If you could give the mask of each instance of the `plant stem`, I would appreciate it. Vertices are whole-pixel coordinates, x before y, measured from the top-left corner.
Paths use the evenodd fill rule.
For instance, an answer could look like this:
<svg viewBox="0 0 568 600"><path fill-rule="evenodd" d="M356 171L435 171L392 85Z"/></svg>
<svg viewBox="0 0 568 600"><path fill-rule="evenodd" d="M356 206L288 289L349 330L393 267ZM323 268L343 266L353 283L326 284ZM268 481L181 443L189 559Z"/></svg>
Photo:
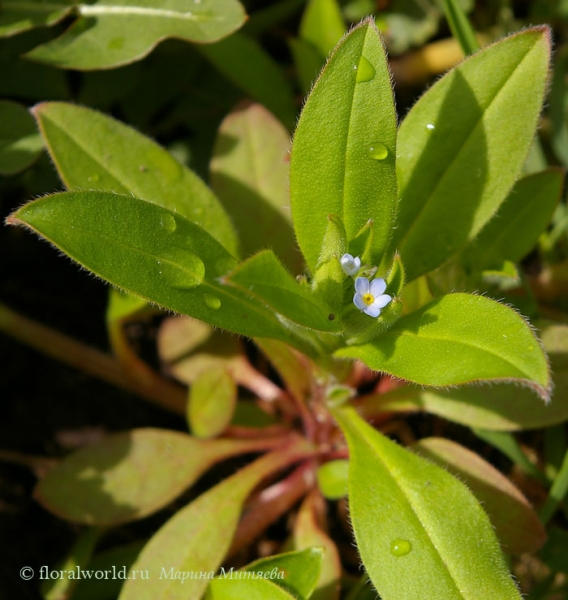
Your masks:
<svg viewBox="0 0 568 600"><path fill-rule="evenodd" d="M267 527L291 509L309 490L313 486L315 479L313 461L306 461L297 468L285 479L263 490L256 499L249 506L245 515L241 520L231 546L227 554L228 559L236 554L239 550L253 542Z"/></svg>
<svg viewBox="0 0 568 600"><path fill-rule="evenodd" d="M26 317L0 303L0 330L10 336L50 357L65 363L89 374L135 394L175 413L185 414L186 394L184 389L166 380L156 377L151 385L128 374L118 360L108 354L95 349L53 329Z"/></svg>

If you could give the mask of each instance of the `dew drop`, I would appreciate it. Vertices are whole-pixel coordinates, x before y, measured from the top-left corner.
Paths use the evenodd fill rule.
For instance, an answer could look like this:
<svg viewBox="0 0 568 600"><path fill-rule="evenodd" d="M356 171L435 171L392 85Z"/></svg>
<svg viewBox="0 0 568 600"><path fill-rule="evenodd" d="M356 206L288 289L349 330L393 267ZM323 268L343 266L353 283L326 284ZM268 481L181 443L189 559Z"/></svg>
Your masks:
<svg viewBox="0 0 568 600"><path fill-rule="evenodd" d="M177 223L174 216L168 213L161 214L161 225L166 231L171 233L175 231L177 227Z"/></svg>
<svg viewBox="0 0 568 600"><path fill-rule="evenodd" d="M178 247L174 247L160 253L160 259L158 263L161 267L161 272L166 283L175 288L180 289L188 289L193 288L202 283L205 273L205 267L203 261L196 255L190 251Z"/></svg>
<svg viewBox="0 0 568 600"><path fill-rule="evenodd" d="M87 178L88 181L91 182L98 182L100 179L100 175L96 173Z"/></svg>
<svg viewBox="0 0 568 600"><path fill-rule="evenodd" d="M408 540L400 539L396 539L391 542L390 549L392 555L399 557L404 556L410 552L412 548L411 544Z"/></svg>
<svg viewBox="0 0 568 600"><path fill-rule="evenodd" d="M375 70L372 65L365 57L361 56L357 69L356 80L357 83L367 82L372 80L375 75Z"/></svg>
<svg viewBox="0 0 568 600"><path fill-rule="evenodd" d="M369 148L368 153L370 157L375 160L383 160L387 158L388 154L388 150L386 146L381 142L377 142L372 144Z"/></svg>
<svg viewBox="0 0 568 600"><path fill-rule="evenodd" d="M209 294L205 294L204 297L204 301L207 307L208 307L214 310L218 310L221 306L221 300L217 297L213 295Z"/></svg>
<svg viewBox="0 0 568 600"><path fill-rule="evenodd" d="M433 130L435 129L435 125L431 123L428 123L426 126L427 129L429 130Z"/></svg>

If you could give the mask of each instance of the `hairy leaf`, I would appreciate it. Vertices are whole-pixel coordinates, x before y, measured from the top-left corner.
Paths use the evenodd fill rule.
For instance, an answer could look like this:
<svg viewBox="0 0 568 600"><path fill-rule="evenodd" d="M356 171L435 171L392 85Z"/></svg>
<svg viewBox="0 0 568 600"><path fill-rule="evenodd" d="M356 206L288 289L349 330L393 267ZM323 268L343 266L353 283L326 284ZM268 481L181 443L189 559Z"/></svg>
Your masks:
<svg viewBox="0 0 568 600"><path fill-rule="evenodd" d="M369 220L373 221L372 257L377 265L392 231L397 193L395 167L396 120L390 78L383 45L373 21L367 20L350 32L336 49L317 81L304 107L294 137L291 159L291 203L294 226L299 244L310 269L314 271L318 262L328 223L328 215L338 215L344 223L348 242L352 241Z"/></svg>
<svg viewBox="0 0 568 600"><path fill-rule="evenodd" d="M360 346L347 347L336 352L338 356L358 358L373 369L422 385L439 386L458 385L482 380L505 381L515 381L530 387L545 400L549 399L551 386L550 373L545 355L535 335L525 321L512 309L485 297L465 294L449 294L402 318L388 331L371 342Z"/></svg>
<svg viewBox="0 0 568 600"><path fill-rule="evenodd" d="M335 413L347 439L350 454L349 487L350 514L359 551L367 572L383 600L412 600L428 597L444 600L491 598L520 600L521 596L509 575L498 542L488 518L469 490L446 471L400 447L364 422L351 407Z"/></svg>
<svg viewBox="0 0 568 600"><path fill-rule="evenodd" d="M397 228L394 235L392 247L400 251L409 280L436 268L478 234L502 203L517 178L532 143L545 92L550 54L550 30L546 27L538 27L509 37L477 53L457 66L425 93L404 120L399 130L397 165L400 200Z"/></svg>
<svg viewBox="0 0 568 600"><path fill-rule="evenodd" d="M525 497L505 476L475 453L452 441L441 438L424 438L411 447L421 455L446 468L466 484L483 506L495 529L504 551L508 554L521 554L525 552L536 552L546 541L546 533L536 514Z"/></svg>
<svg viewBox="0 0 568 600"><path fill-rule="evenodd" d="M103 192L70 192L49 196L27 204L9 218L10 224L25 224L50 241L79 263L116 286L152 302L234 332L250 336L264 335L294 344L293 340L275 314L261 303L233 287L220 283L220 278L235 267L236 261L218 242L196 224L155 204L131 197Z"/></svg>
<svg viewBox="0 0 568 600"><path fill-rule="evenodd" d="M230 220L219 201L198 176L175 160L168 152L137 131L97 111L65 103L48 102L37 105L33 110L48 148L62 180L70 190L94 189L135 196L176 212L201 226L232 253L236 255L238 242Z"/></svg>

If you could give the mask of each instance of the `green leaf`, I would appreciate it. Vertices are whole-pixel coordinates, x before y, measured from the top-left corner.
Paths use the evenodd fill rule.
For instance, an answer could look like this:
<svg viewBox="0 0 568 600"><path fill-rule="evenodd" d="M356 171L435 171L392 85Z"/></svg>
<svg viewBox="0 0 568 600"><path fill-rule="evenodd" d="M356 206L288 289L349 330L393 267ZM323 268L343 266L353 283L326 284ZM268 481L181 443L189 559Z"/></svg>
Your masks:
<svg viewBox="0 0 568 600"><path fill-rule="evenodd" d="M301 89L305 96L308 94L322 67L325 61L316 48L309 43L297 38L289 38L288 43L296 68L298 81Z"/></svg>
<svg viewBox="0 0 568 600"><path fill-rule="evenodd" d="M300 247L313 273L317 265L330 214L336 215L343 221L349 242L353 240L369 220L373 221L372 257L378 265L392 231L397 194L395 170L396 142L396 122L390 78L383 45L373 21L367 20L351 31L337 48L319 77L304 107L295 133L291 158L291 202L294 226Z"/></svg>
<svg viewBox="0 0 568 600"><path fill-rule="evenodd" d="M323 556L323 549L319 547L312 547L301 550L289 552L259 559L243 568L237 575L244 572L261 575L273 581L295 598L310 598L320 575Z"/></svg>
<svg viewBox="0 0 568 600"><path fill-rule="evenodd" d="M474 387L446 390L426 390L413 386L405 386L380 395L366 397L360 407L363 417L370 417L381 412L422 410L468 426L490 430L509 431L545 427L568 420L568 364L566 360L568 333L568 325L547 325L540 333L544 347L549 356L554 379L553 400L548 404L535 402L533 393L526 389L519 389L508 384L494 384L490 386Z"/></svg>
<svg viewBox="0 0 568 600"><path fill-rule="evenodd" d="M465 251L465 259L479 270L498 269L504 261L518 262L534 247L540 235L547 226L558 203L563 188L564 170L557 168L552 168L545 171L524 177L517 182L495 217L483 229L479 235Z"/></svg>
<svg viewBox="0 0 568 600"><path fill-rule="evenodd" d="M80 18L59 37L28 52L27 58L66 69L85 70L112 68L144 58L161 40L173 37L196 43L212 43L230 34L243 24L246 16L242 5L236 0L208 0L198 3L189 3L185 0L169 0L166 7L162 1L122 0L100 0L92 4L80 4L75 7Z"/></svg>
<svg viewBox="0 0 568 600"><path fill-rule="evenodd" d="M427 596L442 600L492 598L520 600L521 596L508 574L499 545L487 516L473 496L464 485L444 470L402 448L365 423L351 407L335 413L347 439L350 454L349 495L350 515L359 551L367 572L383 600L415 600Z"/></svg>
<svg viewBox="0 0 568 600"><path fill-rule="evenodd" d="M341 11L341 8L336 0L309 0L306 6L300 25L300 38L313 45L320 54L323 61L334 48L346 32L346 28Z"/></svg>
<svg viewBox="0 0 568 600"><path fill-rule="evenodd" d="M298 401L304 403L311 390L312 380L311 375L313 368L306 357L299 354L294 351L287 345L275 340L260 338L255 338L254 343L259 347L263 354L267 357L282 379L286 387Z"/></svg>
<svg viewBox="0 0 568 600"><path fill-rule="evenodd" d="M190 385L204 372L212 368L221 366L230 370L233 374L238 371L243 362L242 351L239 341L236 337L220 329L215 330L205 323L194 319L176 316L164 320L159 330L157 339L159 356L167 371L178 380Z"/></svg>
<svg viewBox="0 0 568 600"><path fill-rule="evenodd" d="M88 564L88 569L95 571L102 571L109 570L114 576L116 572L116 578L94 579L96 580L83 579L79 580L72 596L73 600L116 600L129 570L145 543L144 541L139 541L124 545L115 546L108 550L96 554ZM83 569L87 566L83 564Z"/></svg>
<svg viewBox="0 0 568 600"><path fill-rule="evenodd" d="M263 105L288 127L292 127L296 117L296 108L291 88L278 63L256 41L241 33L237 33L215 44L199 46L199 51L228 79L238 86L256 101Z"/></svg>
<svg viewBox="0 0 568 600"><path fill-rule="evenodd" d="M505 553L517 555L527 552L534 553L543 545L546 539L546 532L528 501L514 485L505 476L475 453L452 441L441 438L424 438L411 447L422 456L445 468L468 486L488 514Z"/></svg>
<svg viewBox="0 0 568 600"><path fill-rule="evenodd" d="M158 510L176 498L214 464L228 457L266 448L266 443L250 440L245 442L232 440L202 441L181 433L147 428L110 436L95 444L71 454L50 471L38 484L34 493L36 499L49 511L67 520L85 524L114 525L142 518Z"/></svg>
<svg viewBox="0 0 568 600"><path fill-rule="evenodd" d="M330 309L321 302L308 289L301 286L284 268L271 250L264 250L241 264L226 277L226 281L254 296L261 302L265 302L270 308L294 322L307 327L322 331L336 332L339 328L337 319L329 319Z"/></svg>
<svg viewBox="0 0 568 600"><path fill-rule="evenodd" d="M75 6L74 0L63 0L46 2L43 0L3 0L1 7L0 20L0 37L5 37L26 31L35 27L48 26L55 24L71 13Z"/></svg>
<svg viewBox="0 0 568 600"><path fill-rule="evenodd" d="M47 239L75 260L99 276L122 289L177 312L188 315L242 335L274 337L303 348L301 344L286 331L274 313L256 300L218 280L237 265L235 259L215 240L197 225L180 216L151 203L136 198L103 192L70 192L48 196L25 205L9 218L10 224L25 224Z"/></svg>
<svg viewBox="0 0 568 600"><path fill-rule="evenodd" d="M257 104L241 106L224 119L219 129L211 162L211 187L225 207L240 235L242 251L245 257L269 246L294 273L303 271L301 256L297 250L289 208L288 180L289 176L289 133L265 108Z"/></svg>
<svg viewBox="0 0 568 600"><path fill-rule="evenodd" d="M259 459L201 495L167 521L144 548L132 569L148 570L148 579L128 579L118 600L186 600L190 598L200 598L222 561L230 545L237 526L244 502L251 492L264 478L301 457L308 451L308 446L301 442L297 442ZM161 577L163 568L166 574ZM168 575L171 569L173 576Z"/></svg>
<svg viewBox="0 0 568 600"><path fill-rule="evenodd" d="M521 169L533 139L545 92L550 54L550 30L546 27L538 27L509 37L477 53L457 66L425 93L404 120L399 130L397 164L400 201L397 227L391 247L400 251L409 280L436 268L476 236L493 215L508 194Z"/></svg>
<svg viewBox="0 0 568 600"><path fill-rule="evenodd" d="M145 300L134 295L123 293L115 288L110 288L106 316L107 327L110 327L125 320L129 317L140 313L148 309L148 305Z"/></svg>
<svg viewBox="0 0 568 600"><path fill-rule="evenodd" d="M510 308L485 297L465 294L449 294L398 320L394 326L378 338L367 344L339 349L335 355L360 359L371 368L422 385L438 386L459 385L482 380L505 381L515 381L531 388L545 400L549 400L551 387L550 374L546 357L536 337L522 317Z"/></svg>
<svg viewBox="0 0 568 600"><path fill-rule="evenodd" d="M192 433L196 436L202 438L214 437L222 433L231 422L236 405L237 395L236 383L223 366L216 366L205 371L197 377L191 388L188 406L188 419Z"/></svg>
<svg viewBox="0 0 568 600"><path fill-rule="evenodd" d="M245 598L248 600L298 600L298 597L292 595L272 581L263 579L246 579L216 578L210 585L204 600L241 600ZM304 600L301 596L299 600Z"/></svg>
<svg viewBox="0 0 568 600"><path fill-rule="evenodd" d="M324 497L330 500L336 500L347 496L349 461L345 460L333 460L325 463L317 470L317 478L318 486Z"/></svg>
<svg viewBox="0 0 568 600"><path fill-rule="evenodd" d="M30 166L38 156L43 148L43 142L38 132L33 119L25 107L17 103L5 100L0 100L0 175L11 175L23 170Z"/></svg>
<svg viewBox="0 0 568 600"><path fill-rule="evenodd" d="M236 254L238 241L230 220L219 201L198 176L175 160L168 152L135 130L99 112L70 104L53 102L40 104L33 109L47 145L63 181L70 190L98 189L125 195L130 194L176 212L201 226L232 253Z"/></svg>
<svg viewBox="0 0 568 600"><path fill-rule="evenodd" d="M321 562L321 571L316 587L309 600L339 600L341 571L341 562L336 544L324 530L321 521L327 510L326 502L318 491L314 489L308 495L302 503L295 519L293 534L293 544L296 549L301 549L313 547L322 547L324 551Z"/></svg>
<svg viewBox="0 0 568 600"><path fill-rule="evenodd" d="M74 592L79 580L73 576L69 577L69 573L83 568L90 560L92 554L102 534L102 530L97 528L86 528L79 536L69 553L64 560L57 565L56 569L66 572L64 576L57 579L47 579L41 582L41 592L43 600L59 600L76 596Z"/></svg>

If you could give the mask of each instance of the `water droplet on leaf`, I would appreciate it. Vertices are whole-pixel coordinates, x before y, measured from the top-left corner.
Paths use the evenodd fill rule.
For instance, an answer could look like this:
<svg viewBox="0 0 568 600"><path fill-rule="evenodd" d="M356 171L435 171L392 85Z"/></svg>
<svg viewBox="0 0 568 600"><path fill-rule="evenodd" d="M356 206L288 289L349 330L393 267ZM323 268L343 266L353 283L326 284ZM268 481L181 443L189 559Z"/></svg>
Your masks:
<svg viewBox="0 0 568 600"><path fill-rule="evenodd" d="M391 542L390 550L392 555L399 557L403 556L409 553L412 548L411 544L408 540L400 539L396 539Z"/></svg>
<svg viewBox="0 0 568 600"><path fill-rule="evenodd" d="M218 310L221 306L221 300L217 297L213 295L209 294L204 294L204 299L205 305L214 310Z"/></svg>
<svg viewBox="0 0 568 600"><path fill-rule="evenodd" d="M161 224L164 229L169 232L173 232L177 229L177 224L174 216L168 213L161 214Z"/></svg>
<svg viewBox="0 0 568 600"><path fill-rule="evenodd" d="M428 123L426 126L427 129L429 130L433 130L435 129L435 125L431 123Z"/></svg>
<svg viewBox="0 0 568 600"><path fill-rule="evenodd" d="M180 289L188 289L193 288L202 283L205 273L205 267L203 262L197 255L190 251L182 248L173 247L160 253L160 256L161 270L164 280L172 287Z"/></svg>
<svg viewBox="0 0 568 600"><path fill-rule="evenodd" d="M375 160L383 160L387 158L388 154L388 150L386 146L381 142L377 142L372 144L369 149L368 153L371 158Z"/></svg>
<svg viewBox="0 0 568 600"><path fill-rule="evenodd" d="M371 81L375 75L375 70L372 65L365 57L361 56L357 69L356 82L359 83Z"/></svg>

